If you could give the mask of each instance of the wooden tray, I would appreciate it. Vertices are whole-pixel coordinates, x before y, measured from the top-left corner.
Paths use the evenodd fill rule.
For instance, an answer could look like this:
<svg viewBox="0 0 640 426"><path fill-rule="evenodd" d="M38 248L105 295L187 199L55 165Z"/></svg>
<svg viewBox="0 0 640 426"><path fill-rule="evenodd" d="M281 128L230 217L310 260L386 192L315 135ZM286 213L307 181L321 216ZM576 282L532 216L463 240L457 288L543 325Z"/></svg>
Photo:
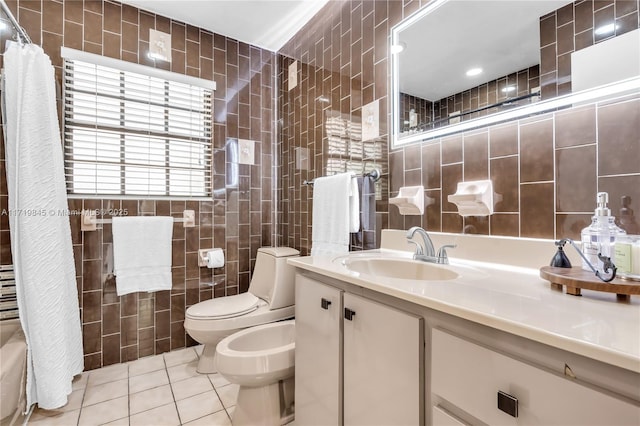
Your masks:
<svg viewBox="0 0 640 426"><path fill-rule="evenodd" d="M586 271L579 267L563 268L545 266L540 268L540 277L551 282L551 288L562 291L564 285L566 288L566 293L572 295L581 296L581 289L585 289L612 293L616 293L618 301L630 301L630 295L640 295L640 282L633 282L624 280L617 278L608 283L601 280L592 272Z"/></svg>

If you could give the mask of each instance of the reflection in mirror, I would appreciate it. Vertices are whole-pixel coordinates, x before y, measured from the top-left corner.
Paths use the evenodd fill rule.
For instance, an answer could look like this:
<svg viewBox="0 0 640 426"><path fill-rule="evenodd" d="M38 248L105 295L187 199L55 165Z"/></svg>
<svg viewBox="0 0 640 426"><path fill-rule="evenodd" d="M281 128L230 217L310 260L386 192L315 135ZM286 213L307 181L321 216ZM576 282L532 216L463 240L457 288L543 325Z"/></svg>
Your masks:
<svg viewBox="0 0 640 426"><path fill-rule="evenodd" d="M585 10L581 2L560 1L478 0L436 0L392 29L392 62L393 132L395 145L436 137L454 132L568 105L574 102L566 97L571 91L577 65L574 53L601 45L600 51L617 51L609 41L635 30L636 36L627 36L631 41L622 52L613 58L636 66L613 77L611 70L601 70L598 75L607 75L609 80L599 81L597 86L639 76L640 58L634 59L640 49L639 23L624 19L624 6L611 7L611 16L601 11ZM593 75L592 57L602 58L601 53L584 55L587 70Z"/></svg>

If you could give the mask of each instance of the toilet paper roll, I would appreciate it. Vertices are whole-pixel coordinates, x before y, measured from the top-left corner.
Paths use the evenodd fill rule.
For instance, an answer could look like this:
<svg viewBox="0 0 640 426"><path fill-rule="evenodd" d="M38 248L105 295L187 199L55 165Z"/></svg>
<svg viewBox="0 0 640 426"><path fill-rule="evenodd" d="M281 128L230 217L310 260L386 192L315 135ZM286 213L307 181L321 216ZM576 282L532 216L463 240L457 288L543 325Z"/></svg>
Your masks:
<svg viewBox="0 0 640 426"><path fill-rule="evenodd" d="M224 266L224 253L222 249L218 248L213 249L208 251L206 256L207 260L207 268L218 268Z"/></svg>

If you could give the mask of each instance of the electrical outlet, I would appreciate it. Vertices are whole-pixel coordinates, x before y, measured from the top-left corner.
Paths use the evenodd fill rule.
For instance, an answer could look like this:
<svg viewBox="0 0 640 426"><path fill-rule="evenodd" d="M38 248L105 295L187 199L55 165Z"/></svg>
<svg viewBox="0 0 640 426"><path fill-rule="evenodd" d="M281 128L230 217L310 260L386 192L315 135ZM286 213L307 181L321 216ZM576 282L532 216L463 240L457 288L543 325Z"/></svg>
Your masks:
<svg viewBox="0 0 640 426"><path fill-rule="evenodd" d="M298 63L299 62L295 61L293 63L289 65L288 70L288 89L289 91L296 87L298 83L297 78L297 73Z"/></svg>
<svg viewBox="0 0 640 426"><path fill-rule="evenodd" d="M409 113L409 126L412 127L416 127L417 125L417 114L414 109L411 109Z"/></svg>
<svg viewBox="0 0 640 426"><path fill-rule="evenodd" d="M309 152L308 148L296 147L295 146L296 166L296 170L309 170Z"/></svg>
<svg viewBox="0 0 640 426"><path fill-rule="evenodd" d="M161 32L150 28L149 33L149 46L148 55L150 59L171 62L171 54L172 50L171 43L171 34Z"/></svg>
<svg viewBox="0 0 640 426"><path fill-rule="evenodd" d="M238 139L238 146L239 153L238 164L246 164L251 165L255 164L255 142L251 140Z"/></svg>
<svg viewBox="0 0 640 426"><path fill-rule="evenodd" d="M362 141L370 140L379 137L379 100L376 100L362 107Z"/></svg>

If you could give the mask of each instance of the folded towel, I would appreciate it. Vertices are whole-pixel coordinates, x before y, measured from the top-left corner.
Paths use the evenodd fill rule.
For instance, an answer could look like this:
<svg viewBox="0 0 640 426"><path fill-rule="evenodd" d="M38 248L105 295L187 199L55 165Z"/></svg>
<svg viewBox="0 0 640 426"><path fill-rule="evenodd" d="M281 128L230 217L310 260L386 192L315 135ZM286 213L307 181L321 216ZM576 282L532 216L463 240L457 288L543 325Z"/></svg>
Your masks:
<svg viewBox="0 0 640 426"><path fill-rule="evenodd" d="M350 222L349 205L349 198L352 176L349 172L335 175L314 179L313 200L312 249L311 256L319 255L347 253L349 249L349 226Z"/></svg>
<svg viewBox="0 0 640 426"><path fill-rule="evenodd" d="M144 216L134 217L114 217L112 226L114 261L114 270L116 277L116 290L118 296L141 291L151 291L170 290L172 285L171 272L173 217Z"/></svg>
<svg viewBox="0 0 640 426"><path fill-rule="evenodd" d="M358 182L356 178L352 177L350 180L349 199L349 232L354 233L359 232L360 228L360 194L358 186Z"/></svg>
<svg viewBox="0 0 640 426"><path fill-rule="evenodd" d="M369 176L364 176L363 178L359 178L359 183L361 198L361 226L363 231L368 231L375 230L375 181L373 177Z"/></svg>

